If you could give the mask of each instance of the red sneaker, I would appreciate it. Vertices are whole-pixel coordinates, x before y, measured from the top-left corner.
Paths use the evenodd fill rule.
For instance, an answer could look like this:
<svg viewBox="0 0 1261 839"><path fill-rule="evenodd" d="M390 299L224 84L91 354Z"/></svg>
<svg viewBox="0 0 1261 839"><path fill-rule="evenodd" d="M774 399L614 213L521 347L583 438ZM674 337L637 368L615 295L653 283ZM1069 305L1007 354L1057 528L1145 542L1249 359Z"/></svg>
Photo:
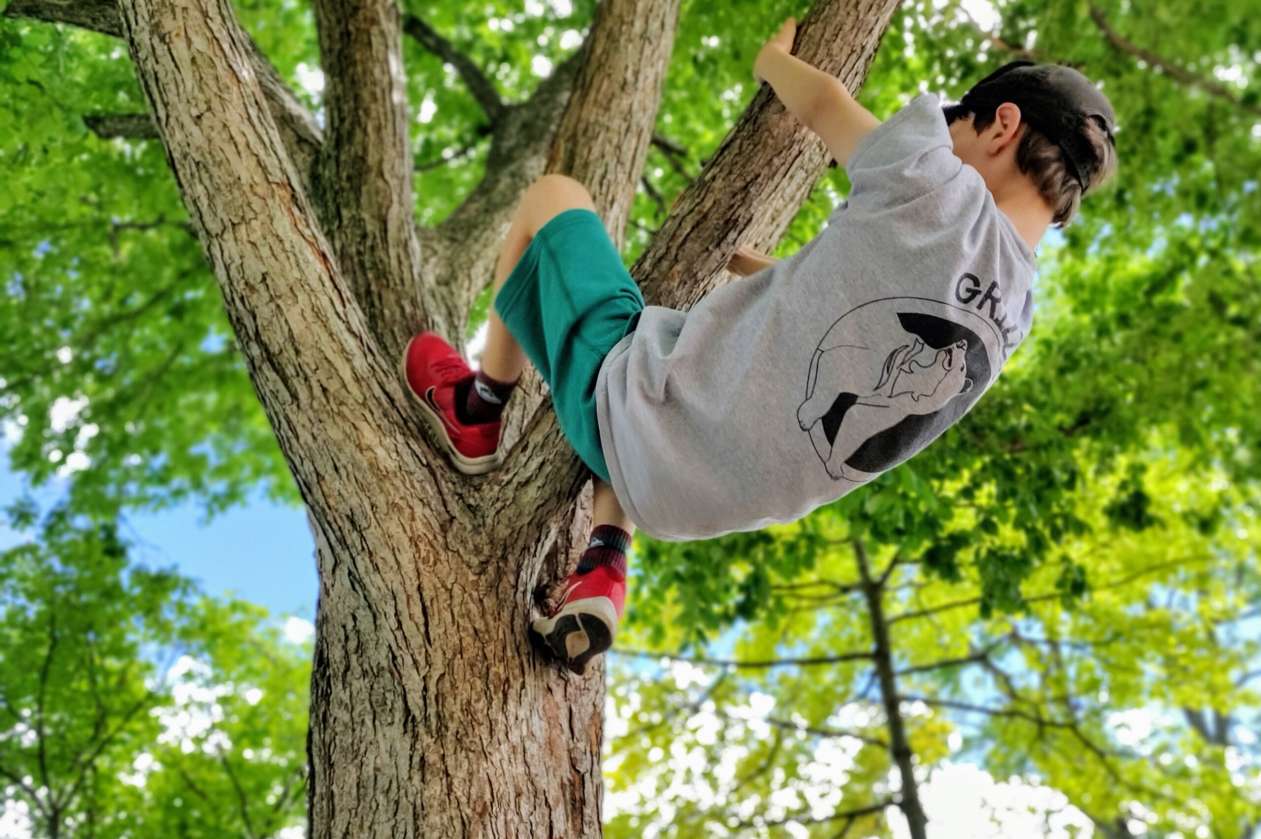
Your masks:
<svg viewBox="0 0 1261 839"><path fill-rule="evenodd" d="M548 617L534 620L531 625L531 641L546 654L558 660L575 673L582 674L591 658L610 649L623 610L626 590L626 578L621 569L601 564L584 574L575 572L568 577L566 590L560 607Z"/></svg>
<svg viewBox="0 0 1261 839"><path fill-rule="evenodd" d="M501 462L498 446L501 425L499 421L488 423L468 424L461 422L455 409L456 386L475 374L457 351L435 333L425 332L414 337L408 344L401 361L401 372L411 394L419 403L427 420L450 455L457 470L467 475L480 475L494 470Z"/></svg>

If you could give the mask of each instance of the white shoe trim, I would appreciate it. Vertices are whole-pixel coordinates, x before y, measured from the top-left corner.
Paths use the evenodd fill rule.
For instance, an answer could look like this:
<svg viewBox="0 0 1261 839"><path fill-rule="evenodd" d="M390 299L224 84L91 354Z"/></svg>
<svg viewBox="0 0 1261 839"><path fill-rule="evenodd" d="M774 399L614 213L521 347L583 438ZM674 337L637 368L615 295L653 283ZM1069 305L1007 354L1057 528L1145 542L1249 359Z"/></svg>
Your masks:
<svg viewBox="0 0 1261 839"><path fill-rule="evenodd" d="M538 618L531 624L535 631L544 636L550 635L556 624L561 618L572 615L578 615L597 619L604 623L608 629L611 638L616 634L618 619L615 608L610 598L601 596L578 600L568 603L554 615L548 618Z"/></svg>

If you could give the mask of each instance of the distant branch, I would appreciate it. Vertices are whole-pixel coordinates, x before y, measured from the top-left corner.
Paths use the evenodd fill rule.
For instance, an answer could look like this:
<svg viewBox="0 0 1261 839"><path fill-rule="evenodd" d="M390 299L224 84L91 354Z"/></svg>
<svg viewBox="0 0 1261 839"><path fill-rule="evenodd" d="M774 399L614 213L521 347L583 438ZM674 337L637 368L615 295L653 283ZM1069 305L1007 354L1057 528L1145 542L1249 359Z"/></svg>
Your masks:
<svg viewBox="0 0 1261 839"><path fill-rule="evenodd" d="M428 161L416 161L413 168L417 172L421 172L439 168L456 162L472 154L482 142L483 136L479 135L478 137L445 157L441 155Z"/></svg>
<svg viewBox="0 0 1261 839"><path fill-rule="evenodd" d="M890 797L866 806L847 810L837 811L827 816L816 817L807 812L790 815L780 819L770 820L759 819L743 821L730 825L731 830L743 830L753 828L761 830L774 827L782 827L789 824L821 824L844 820L850 823L863 816L876 814L898 803L897 799Z"/></svg>
<svg viewBox="0 0 1261 839"><path fill-rule="evenodd" d="M825 726L815 726L799 724L790 720L774 717L760 718L752 720L735 716L717 709L714 715L724 719L742 722L761 722L771 727L808 736L826 739L852 739L885 749L889 748L888 742L881 738L848 729L842 729Z"/></svg>
<svg viewBox="0 0 1261 839"><path fill-rule="evenodd" d="M99 113L85 115L82 120L91 132L104 139L159 139L159 134L156 125L148 113Z"/></svg>
<svg viewBox="0 0 1261 839"><path fill-rule="evenodd" d="M1090 16L1109 43L1117 50L1142 61L1155 68L1172 79L1190 87L1197 88L1213 96L1220 98L1241 109L1256 116L1261 116L1261 106L1244 101L1238 94L1215 80L1199 75L1172 61L1145 48L1141 47L1126 39L1112 27L1103 11L1098 6L1090 5Z"/></svg>
<svg viewBox="0 0 1261 839"><path fill-rule="evenodd" d="M246 835L249 839L253 839L256 835L250 816L247 798L244 790L236 774L233 770L229 760L225 755L219 754L219 760L230 782L236 796L240 815L242 820Z"/></svg>
<svg viewBox="0 0 1261 839"><path fill-rule="evenodd" d="M918 782L914 774L913 753L906 730L900 707L901 702L893 662L893 649L883 603L884 592L883 587L888 578L887 573L893 565L878 577L873 575L867 551L861 539L853 539L853 549L856 562L862 581L874 646L874 665L878 675L882 703L885 709L886 725L890 739L888 751L898 769L901 781L901 795L899 804L907 823L912 839L927 839L927 818L918 795Z"/></svg>
<svg viewBox="0 0 1261 839"><path fill-rule="evenodd" d="M711 666L731 667L737 669L766 669L783 666L813 666L842 663L863 660L871 660L875 655L871 652L850 652L827 656L793 657L747 660L710 658L641 650L613 650L618 655L647 659L659 659Z"/></svg>
<svg viewBox="0 0 1261 839"><path fill-rule="evenodd" d="M986 647L967 656L949 659L945 659L925 664L907 667L896 671L896 675L900 677L914 674L963 666L970 664L984 662L992 651L1009 640L1005 636L994 641Z"/></svg>
<svg viewBox="0 0 1261 839"><path fill-rule="evenodd" d="M427 50L454 67L466 87L485 113L492 124L499 120L506 106L491 80L473 60L419 17L413 14L405 14L403 20L403 31Z"/></svg>
<svg viewBox="0 0 1261 839"><path fill-rule="evenodd" d="M122 37L122 27L116 4L110 0L12 0L4 11L4 17L37 19L47 22L64 23L115 37Z"/></svg>
<svg viewBox="0 0 1261 839"><path fill-rule="evenodd" d="M267 100L268 107L280 130L280 136L292 161L304 177L308 176L323 139L322 131L311 115L288 87L263 53L253 41L249 39L247 59ZM12 0L3 12L3 17L32 19L51 23L71 25L114 37L123 37L124 32L118 6L113 0Z"/></svg>

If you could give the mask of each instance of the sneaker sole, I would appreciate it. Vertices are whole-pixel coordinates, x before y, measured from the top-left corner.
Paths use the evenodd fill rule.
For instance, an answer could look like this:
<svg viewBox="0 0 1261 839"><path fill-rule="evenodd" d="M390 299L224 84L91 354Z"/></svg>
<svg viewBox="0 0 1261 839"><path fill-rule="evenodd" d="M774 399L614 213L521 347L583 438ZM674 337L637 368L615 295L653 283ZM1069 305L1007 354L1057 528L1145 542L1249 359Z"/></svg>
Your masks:
<svg viewBox="0 0 1261 839"><path fill-rule="evenodd" d="M574 673L582 675L591 659L605 652L611 647L617 623L616 611L611 601L605 597L593 597L569 603L554 616L533 620L530 629L531 641L544 655L563 664Z"/></svg>
<svg viewBox="0 0 1261 839"><path fill-rule="evenodd" d="M448 434L445 424L424 399L414 391L407 376L406 365L412 343L415 337L407 343L399 363L399 370L403 384L414 402L421 408L427 423L450 457L455 468L463 474L472 476L483 475L493 471L501 465L502 460L499 450L490 455L477 458L470 458L463 455L456 449Z"/></svg>

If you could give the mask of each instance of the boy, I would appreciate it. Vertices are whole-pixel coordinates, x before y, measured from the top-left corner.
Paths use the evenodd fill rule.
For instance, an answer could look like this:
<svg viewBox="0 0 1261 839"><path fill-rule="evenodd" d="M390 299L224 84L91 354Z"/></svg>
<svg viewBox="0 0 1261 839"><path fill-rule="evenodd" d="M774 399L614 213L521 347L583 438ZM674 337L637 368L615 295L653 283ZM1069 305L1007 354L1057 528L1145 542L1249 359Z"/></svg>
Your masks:
<svg viewBox="0 0 1261 839"><path fill-rule="evenodd" d="M499 464L499 417L529 357L549 384L561 429L596 478L591 540L556 612L532 623L532 638L577 673L612 643L625 596L626 552L635 524L657 539L696 539L793 520L865 483L916 453L965 413L992 382L1031 324L1034 248L1049 225L1068 222L1085 192L1109 177L1115 165L1111 105L1083 76L1069 68L1015 61L982 80L956 105L942 108L934 96L920 95L883 125L854 100L839 81L790 55L796 23L790 18L756 56L754 77L768 82L788 110L820 136L851 177L852 191L816 238L783 262L742 249L731 259L731 270L751 277L713 291L688 312L645 305L582 186L562 175L545 176L526 190L496 266L496 296L480 370L474 375L454 348L429 332L413 338L404 358L406 380L460 471L480 475Z"/></svg>

